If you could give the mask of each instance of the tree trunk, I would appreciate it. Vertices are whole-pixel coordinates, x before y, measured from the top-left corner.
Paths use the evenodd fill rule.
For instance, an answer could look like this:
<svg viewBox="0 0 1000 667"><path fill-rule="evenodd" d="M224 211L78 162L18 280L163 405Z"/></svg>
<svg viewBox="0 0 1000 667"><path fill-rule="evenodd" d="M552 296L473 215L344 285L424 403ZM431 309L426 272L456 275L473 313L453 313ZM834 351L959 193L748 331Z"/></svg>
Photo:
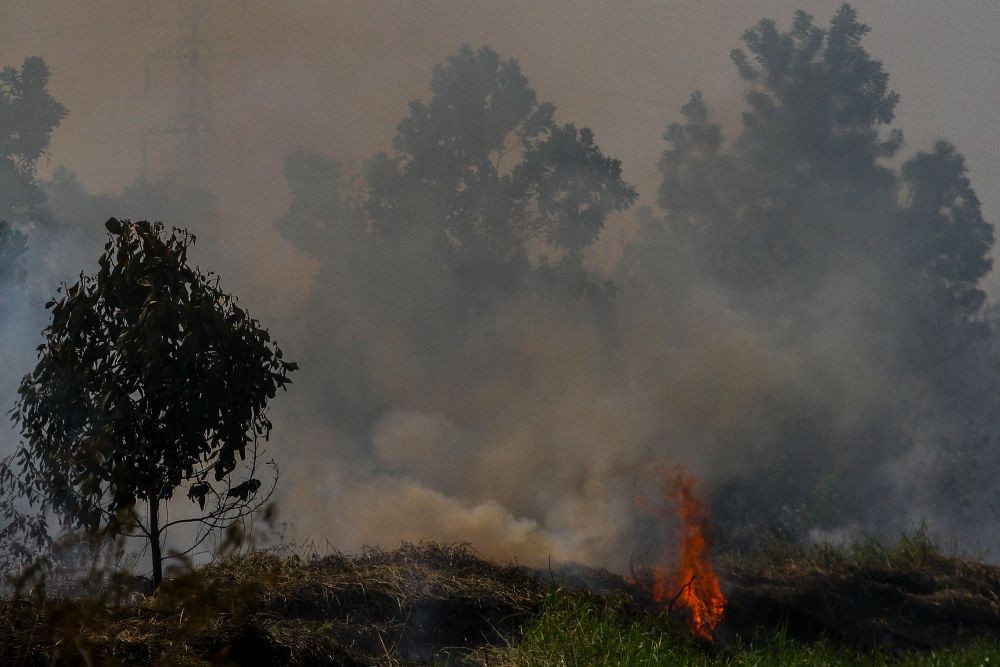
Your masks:
<svg viewBox="0 0 1000 667"><path fill-rule="evenodd" d="M149 537L152 561L152 583L154 591L158 589L162 580L162 562L160 538L161 538L158 517L158 509L159 501L158 494L152 493L148 499L149 515Z"/></svg>

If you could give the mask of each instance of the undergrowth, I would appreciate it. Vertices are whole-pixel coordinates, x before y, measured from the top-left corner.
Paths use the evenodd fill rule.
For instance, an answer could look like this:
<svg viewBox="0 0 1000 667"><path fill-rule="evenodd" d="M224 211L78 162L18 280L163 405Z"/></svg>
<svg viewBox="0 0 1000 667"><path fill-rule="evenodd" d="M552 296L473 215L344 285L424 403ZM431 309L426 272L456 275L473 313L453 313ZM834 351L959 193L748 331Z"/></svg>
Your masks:
<svg viewBox="0 0 1000 667"><path fill-rule="evenodd" d="M256 552L193 568L167 580L155 596L128 587L128 581L103 593L71 596L46 594L0 597L0 664L169 664L404 665L411 664L529 666L637 665L753 666L806 665L1000 666L1000 569L943 553L920 531L888 544L870 538L845 547L820 546L718 560L730 606L713 644L699 641L666 615L648 610L644 601L622 578L603 571L569 568L574 577L560 581L558 568L545 573L483 561L466 545L406 544L390 552L371 548L356 556Z"/></svg>
<svg viewBox="0 0 1000 667"><path fill-rule="evenodd" d="M506 667L613 665L646 666L673 665L751 667L833 665L959 667L986 667L1000 664L1000 642L981 641L965 647L921 653L862 652L823 640L805 643L793 641L785 631L744 642L736 639L727 642L723 639L713 645L698 642L662 617L635 614L625 601L576 595L555 588L546 595L541 612L525 626L521 638L504 649L489 652L484 663Z"/></svg>

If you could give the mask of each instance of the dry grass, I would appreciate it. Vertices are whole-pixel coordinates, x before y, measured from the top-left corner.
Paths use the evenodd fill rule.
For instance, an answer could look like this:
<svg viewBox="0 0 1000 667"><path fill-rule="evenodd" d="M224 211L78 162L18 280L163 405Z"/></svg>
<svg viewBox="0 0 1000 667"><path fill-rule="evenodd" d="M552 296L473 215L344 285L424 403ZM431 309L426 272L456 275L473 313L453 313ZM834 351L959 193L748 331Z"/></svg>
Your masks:
<svg viewBox="0 0 1000 667"><path fill-rule="evenodd" d="M810 640L821 637L858 648L894 651L952 646L976 638L1000 636L1000 568L940 552L923 533L918 532L890 545L870 538L845 548L816 547L811 549L784 550L759 558L727 558L720 566L729 600L726 631L748 636L765 628L772 630L783 626L792 638Z"/></svg>
<svg viewBox="0 0 1000 667"><path fill-rule="evenodd" d="M730 603L714 648L689 641L675 623L644 610L644 598L617 575L572 565L541 572L483 561L465 546L404 545L393 551L369 550L351 557L336 554L314 559L263 551L190 570L168 580L154 597L121 585L101 595L0 598L0 664L231 664L344 665L452 663L544 664L550 659L567 664L593 664L590 659L655 664L781 664L788 649L809 665L810 656L882 656L934 655L926 650L1000 636L1000 569L937 552L925 539L907 538L889 548L872 541L847 549L784 550L761 557L726 558L717 563Z"/></svg>
<svg viewBox="0 0 1000 667"><path fill-rule="evenodd" d="M0 606L0 660L3 664L104 663L139 664L389 664L427 661L435 655L503 641L539 604L544 592L531 571L489 563L475 557L465 546L405 545L393 551L369 550L356 557L334 555L309 560L257 552L189 572L167 581L155 596L138 595L129 600L96 597L65 599L7 599Z"/></svg>

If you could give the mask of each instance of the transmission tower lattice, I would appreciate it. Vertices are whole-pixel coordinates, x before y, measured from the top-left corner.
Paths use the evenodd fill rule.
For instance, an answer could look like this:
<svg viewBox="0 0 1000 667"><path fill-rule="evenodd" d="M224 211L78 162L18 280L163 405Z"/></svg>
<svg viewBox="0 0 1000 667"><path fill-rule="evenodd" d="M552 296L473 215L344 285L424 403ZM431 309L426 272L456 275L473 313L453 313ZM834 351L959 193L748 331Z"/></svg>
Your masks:
<svg viewBox="0 0 1000 667"><path fill-rule="evenodd" d="M205 142L210 138L211 80L212 68L217 55L211 36L211 17L201 0L178 0L177 37L173 43L149 55L145 62L145 89L147 93L152 89L153 68L160 63L173 64L177 80L177 92L176 111L165 122L146 130L143 141L142 169L144 178L149 173L149 142L154 135L172 135L179 138L182 151L182 176L188 182L197 182L203 175Z"/></svg>

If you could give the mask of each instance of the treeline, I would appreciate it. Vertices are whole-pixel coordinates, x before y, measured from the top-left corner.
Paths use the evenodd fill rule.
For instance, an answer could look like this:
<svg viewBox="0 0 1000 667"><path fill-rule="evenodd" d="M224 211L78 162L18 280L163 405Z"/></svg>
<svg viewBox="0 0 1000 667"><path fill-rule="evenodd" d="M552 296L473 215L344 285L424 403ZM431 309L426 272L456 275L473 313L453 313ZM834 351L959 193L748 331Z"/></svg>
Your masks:
<svg viewBox="0 0 1000 667"><path fill-rule="evenodd" d="M440 493L478 502L487 498L553 529L574 530L585 522L579 507L614 507L639 469L679 457L709 476L715 511L736 545L773 530L795 537L851 525L893 530L909 520L954 527L966 541L989 540L995 494L997 379L996 335L982 281L990 273L993 226L985 220L960 151L944 140L904 158L903 133L892 125L898 102L885 69L862 45L868 29L845 4L824 28L799 11L787 32L765 19L743 34L744 48L732 51L746 105L738 132L726 138L706 99L696 91L665 131L657 205L630 212L639 194L623 179L620 160L603 153L592 131L567 120L533 90L518 63L489 48L464 47L433 70L427 99L412 101L387 152L373 155L359 175L347 174L334 157L298 150L284 164L292 204L274 227L320 266L311 295L297 318L307 397L302 413L333 428L336 455L394 471ZM6 69L0 91L0 205L9 222L0 233L0 280L23 281L26 246L60 223L66 233L116 214L178 222L210 217L211 197L170 182L138 182L117 196L92 196L65 170L40 185L34 167L66 110L46 93L48 71L38 58L18 69ZM396 441L379 440L387 415L400 408L448 418L448 462L427 461L431 448L404 453ZM624 236L624 257L611 275L595 273L587 259L611 222ZM593 554L618 548L623 530L616 528ZM515 468L500 451L514 441L521 460ZM606 412L624 415L583 427L580 421Z"/></svg>

